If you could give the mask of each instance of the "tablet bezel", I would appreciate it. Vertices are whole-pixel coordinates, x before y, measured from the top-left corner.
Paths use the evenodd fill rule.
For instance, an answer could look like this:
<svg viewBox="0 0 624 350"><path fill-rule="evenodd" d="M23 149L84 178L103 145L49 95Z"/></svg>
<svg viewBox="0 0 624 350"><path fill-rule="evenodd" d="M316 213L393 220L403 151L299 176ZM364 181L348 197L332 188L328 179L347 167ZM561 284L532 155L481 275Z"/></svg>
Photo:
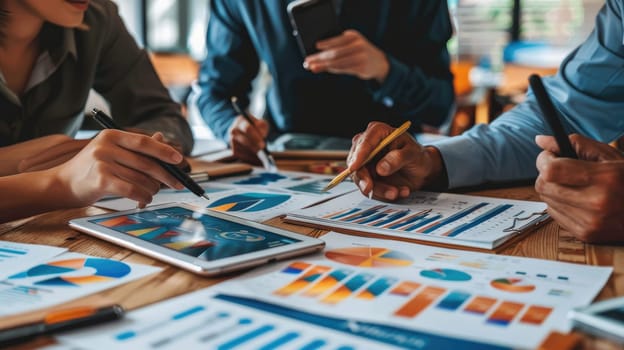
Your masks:
<svg viewBox="0 0 624 350"><path fill-rule="evenodd" d="M597 335L605 337L624 344L624 322L619 322L597 314L605 311L618 308L624 308L624 297L618 297L616 298L599 302L586 307L577 308L570 311L569 316L572 320L575 327Z"/></svg>
<svg viewBox="0 0 624 350"><path fill-rule="evenodd" d="M324 241L308 236L296 233L275 227L254 222L211 210L197 207L184 203L168 203L140 209L135 209L73 219L69 221L69 226L79 231L143 254L200 275L207 276L212 276L252 267L305 254L321 251L325 245ZM150 211L160 209L172 208L179 207L210 216L269 232L300 241L295 243L210 261L205 260L173 250L145 240L90 222L99 219L116 217L144 211Z"/></svg>

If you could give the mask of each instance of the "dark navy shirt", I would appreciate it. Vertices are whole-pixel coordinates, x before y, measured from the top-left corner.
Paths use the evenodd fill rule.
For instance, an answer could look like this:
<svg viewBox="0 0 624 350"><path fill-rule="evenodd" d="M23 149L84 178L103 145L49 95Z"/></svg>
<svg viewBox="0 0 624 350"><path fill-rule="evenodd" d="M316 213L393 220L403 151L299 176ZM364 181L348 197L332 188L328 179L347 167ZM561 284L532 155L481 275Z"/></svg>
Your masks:
<svg viewBox="0 0 624 350"><path fill-rule="evenodd" d="M227 132L236 115L229 102L231 96L237 96L244 106L248 105L252 79L258 74L260 60L265 62L272 77L272 84L268 92L266 116L276 133L300 132L349 137L365 129L369 121L378 120L397 126L406 120L410 120L417 126L424 123L436 126L441 124L448 116L454 97L446 42L453 35L446 0L343 0L338 11L342 28L358 30L371 42L386 53L390 63L390 71L383 84L347 75L313 74L302 67L304 58L300 52L286 10L289 0L213 0L207 34L207 56L202 66L199 78L200 95L198 99L198 106L203 117L218 137L228 141Z"/></svg>

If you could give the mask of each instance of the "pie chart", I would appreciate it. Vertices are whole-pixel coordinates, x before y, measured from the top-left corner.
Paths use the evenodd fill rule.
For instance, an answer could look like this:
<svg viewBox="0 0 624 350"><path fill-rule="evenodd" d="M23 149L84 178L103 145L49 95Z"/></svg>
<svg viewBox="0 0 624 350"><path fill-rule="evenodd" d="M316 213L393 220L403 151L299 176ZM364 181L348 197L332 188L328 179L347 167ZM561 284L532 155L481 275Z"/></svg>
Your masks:
<svg viewBox="0 0 624 350"><path fill-rule="evenodd" d="M376 268L399 267L408 266L412 264L412 259L407 255L403 253L384 248L372 247L351 247L349 248L344 248L331 250L326 252L325 256L329 259L343 264L362 267Z"/></svg>
<svg viewBox="0 0 624 350"><path fill-rule="evenodd" d="M419 273L422 277L440 280L460 282L467 281L471 280L471 275L465 272L458 270L442 268L436 268L438 269L423 270Z"/></svg>
<svg viewBox="0 0 624 350"><path fill-rule="evenodd" d="M120 261L96 258L77 258L50 262L46 264L38 265L24 272L11 276L10 279L28 278L56 274L64 274L84 269L85 268L90 268L89 274L80 276L58 276L48 279L41 280L34 283L36 285L61 286L77 286L83 284L102 282L113 280L124 276L131 272L131 267Z"/></svg>
<svg viewBox="0 0 624 350"><path fill-rule="evenodd" d="M292 196L285 194L253 193L243 193L229 196L220 199L209 205L208 206L210 209L223 212L255 212L270 209L283 203L289 200Z"/></svg>
<svg viewBox="0 0 624 350"><path fill-rule="evenodd" d="M499 278L491 281L490 285L495 288L506 292L519 293L526 293L535 290L535 285L528 283L523 280L519 278Z"/></svg>

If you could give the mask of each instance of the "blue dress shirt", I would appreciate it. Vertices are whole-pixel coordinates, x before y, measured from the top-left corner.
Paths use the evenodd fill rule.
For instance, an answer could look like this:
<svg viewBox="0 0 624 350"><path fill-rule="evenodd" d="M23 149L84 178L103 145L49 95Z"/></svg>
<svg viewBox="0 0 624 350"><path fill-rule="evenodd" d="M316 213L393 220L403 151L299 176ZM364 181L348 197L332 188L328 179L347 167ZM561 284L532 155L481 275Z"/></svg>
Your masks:
<svg viewBox="0 0 624 350"><path fill-rule="evenodd" d="M563 118L562 122L568 133L578 133L602 142L610 142L624 135L624 3L620 0L608 0L597 17L595 28L587 40L564 60L557 75L544 79L545 87ZM490 125L477 125L460 136L447 139L433 144L441 152L448 175L449 187L469 186L489 181L506 181L533 178L538 174L534 163L541 149L533 142L537 134L553 135L544 120L533 93L529 91L526 101L498 118Z"/></svg>
<svg viewBox="0 0 624 350"><path fill-rule="evenodd" d="M259 71L259 61L265 62L272 77L272 84L268 92L266 117L275 133L302 132L336 136L350 137L363 130L370 121L381 120L396 126L409 119L416 125L424 123L437 126L445 121L453 104L454 96L446 43L452 32L446 1L422 0L344 0L340 6L339 17L344 29L356 29L387 54L390 64L390 71L383 84L361 80L353 76L328 74L313 74L302 67L304 58L300 52L286 11L289 0L212 0L207 35L207 56L203 63L198 81L201 91L197 103L202 116L218 137L228 141L227 132L236 115L229 102L231 96L237 96L245 108L248 104L252 81Z"/></svg>

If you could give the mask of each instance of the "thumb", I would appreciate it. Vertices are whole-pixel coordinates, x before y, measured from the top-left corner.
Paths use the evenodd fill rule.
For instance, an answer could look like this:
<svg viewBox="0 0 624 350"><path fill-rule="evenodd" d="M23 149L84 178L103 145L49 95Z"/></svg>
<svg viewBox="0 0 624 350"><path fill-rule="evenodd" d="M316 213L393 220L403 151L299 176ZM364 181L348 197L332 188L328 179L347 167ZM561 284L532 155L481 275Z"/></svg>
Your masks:
<svg viewBox="0 0 624 350"><path fill-rule="evenodd" d="M535 143L541 148L552 153L559 154L560 150L558 145L554 137L552 136L541 135L537 135L535 138Z"/></svg>

